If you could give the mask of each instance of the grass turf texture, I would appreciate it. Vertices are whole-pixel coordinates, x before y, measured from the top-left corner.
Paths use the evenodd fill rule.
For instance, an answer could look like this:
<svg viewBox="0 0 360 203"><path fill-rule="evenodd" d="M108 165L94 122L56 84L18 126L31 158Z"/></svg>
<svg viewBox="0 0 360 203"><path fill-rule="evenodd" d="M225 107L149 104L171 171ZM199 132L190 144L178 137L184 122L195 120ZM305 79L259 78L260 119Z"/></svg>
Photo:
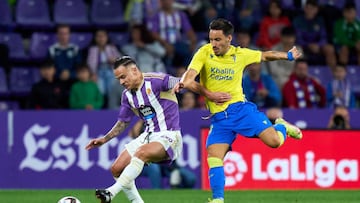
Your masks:
<svg viewBox="0 0 360 203"><path fill-rule="evenodd" d="M243 191L226 191L225 195L227 203L360 203L360 190L316 190L286 191ZM95 203L99 202L94 195L94 190L0 190L0 202L7 203L56 203L62 197L70 195L74 196L80 199L82 203ZM206 203L207 198L211 196L210 191L194 190L141 190L140 192L143 198L146 203ZM116 203L123 203L128 202L123 194L120 194L111 202Z"/></svg>

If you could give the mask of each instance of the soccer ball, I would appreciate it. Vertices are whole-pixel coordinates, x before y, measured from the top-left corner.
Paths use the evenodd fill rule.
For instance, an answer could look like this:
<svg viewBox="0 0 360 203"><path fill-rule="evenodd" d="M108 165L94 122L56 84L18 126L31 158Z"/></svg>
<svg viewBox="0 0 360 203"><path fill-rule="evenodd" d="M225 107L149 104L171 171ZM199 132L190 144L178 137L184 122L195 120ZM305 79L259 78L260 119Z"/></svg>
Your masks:
<svg viewBox="0 0 360 203"><path fill-rule="evenodd" d="M75 197L71 196L67 196L62 198L57 202L60 203L81 203L80 200Z"/></svg>

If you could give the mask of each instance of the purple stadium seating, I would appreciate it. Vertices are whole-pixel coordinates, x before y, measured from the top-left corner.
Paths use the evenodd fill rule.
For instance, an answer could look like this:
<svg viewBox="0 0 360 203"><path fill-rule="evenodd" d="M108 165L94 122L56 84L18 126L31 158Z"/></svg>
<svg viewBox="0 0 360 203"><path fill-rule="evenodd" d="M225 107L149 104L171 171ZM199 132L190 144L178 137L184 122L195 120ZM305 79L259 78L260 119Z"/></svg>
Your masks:
<svg viewBox="0 0 360 203"><path fill-rule="evenodd" d="M0 96L7 96L9 92L8 93L8 88L6 76L4 69L1 66L0 69Z"/></svg>
<svg viewBox="0 0 360 203"><path fill-rule="evenodd" d="M9 27L10 27L14 26L12 18L12 14L11 9L7 1L0 1L0 26Z"/></svg>
<svg viewBox="0 0 360 203"><path fill-rule="evenodd" d="M54 5L54 22L58 24L67 24L73 27L88 27L89 25L87 7L83 0L57 0Z"/></svg>
<svg viewBox="0 0 360 203"><path fill-rule="evenodd" d="M34 32L31 37L30 44L29 52L31 59L40 60L42 60L46 58L49 46L51 46L55 41L55 35L54 33Z"/></svg>
<svg viewBox="0 0 360 203"><path fill-rule="evenodd" d="M326 0L319 0L319 4L322 5L330 5L335 7L341 10L343 9L344 5L346 2L346 0L336 0L332 1Z"/></svg>
<svg viewBox="0 0 360 203"><path fill-rule="evenodd" d="M121 1L117 0L93 0L91 6L91 10L90 15L92 23L99 27L104 27L111 28L114 26L122 26L126 23L125 22L123 18L123 9L121 3Z"/></svg>
<svg viewBox="0 0 360 203"><path fill-rule="evenodd" d="M28 29L48 29L54 26L50 19L49 10L48 4L46 0L18 0L16 6L16 23L21 27Z"/></svg>
<svg viewBox="0 0 360 203"><path fill-rule="evenodd" d="M329 68L326 66L309 66L308 73L309 71L309 74L318 79L323 86L325 87L332 78L332 74L330 68Z"/></svg>
<svg viewBox="0 0 360 203"><path fill-rule="evenodd" d="M89 47L91 43L93 38L93 34L92 33L88 33L72 32L70 37L70 41L75 44L79 46L80 49L83 49Z"/></svg>
<svg viewBox="0 0 360 203"><path fill-rule="evenodd" d="M32 85L36 82L39 81L40 77L39 70L35 68L29 67L13 67L11 70L10 74L10 78L9 85L11 93L16 96L22 96L27 95L30 93Z"/></svg>
<svg viewBox="0 0 360 203"><path fill-rule="evenodd" d="M18 33L0 33L0 43L3 43L7 45L9 49L10 53L9 56L11 60L27 60L28 58L25 52L22 36Z"/></svg>
<svg viewBox="0 0 360 203"><path fill-rule="evenodd" d="M125 44L129 43L130 36L128 32L109 32L109 38L113 44L119 47L123 46Z"/></svg>

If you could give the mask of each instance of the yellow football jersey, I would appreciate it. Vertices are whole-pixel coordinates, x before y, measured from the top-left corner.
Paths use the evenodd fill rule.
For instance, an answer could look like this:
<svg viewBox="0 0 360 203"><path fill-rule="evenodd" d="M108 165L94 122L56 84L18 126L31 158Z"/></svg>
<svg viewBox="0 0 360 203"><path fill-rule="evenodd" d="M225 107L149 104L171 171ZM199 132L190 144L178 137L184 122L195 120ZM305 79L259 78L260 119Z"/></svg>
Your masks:
<svg viewBox="0 0 360 203"><path fill-rule="evenodd" d="M242 82L243 72L246 66L253 63L261 63L261 51L258 51L245 48L231 46L228 52L222 56L216 56L213 51L211 44L209 43L200 48L195 54L188 68L196 70L200 75L200 82L204 87L213 92L226 92L231 95L232 99L222 105L217 105L213 102L206 100L206 103L211 113L215 113L223 111L227 108L229 104L245 100L242 87Z"/></svg>

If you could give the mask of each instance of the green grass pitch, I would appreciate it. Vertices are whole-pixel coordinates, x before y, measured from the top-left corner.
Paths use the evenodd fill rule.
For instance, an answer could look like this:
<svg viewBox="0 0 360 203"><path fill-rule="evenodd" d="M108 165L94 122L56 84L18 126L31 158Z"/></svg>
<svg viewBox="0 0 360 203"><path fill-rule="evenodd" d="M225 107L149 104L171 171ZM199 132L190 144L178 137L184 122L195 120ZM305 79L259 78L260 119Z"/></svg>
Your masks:
<svg viewBox="0 0 360 203"><path fill-rule="evenodd" d="M272 190L268 191L244 190L239 191L226 191L225 195L226 199L226 203L360 203L360 190L316 190L284 191ZM98 203L99 201L95 198L93 190L0 190L0 203L56 203L61 197L70 195L75 196L80 199L82 203ZM140 192L143 198L146 203L205 203L207 199L210 195L210 191L194 190L141 190ZM119 194L112 202L115 203L123 203L128 202L123 194Z"/></svg>

